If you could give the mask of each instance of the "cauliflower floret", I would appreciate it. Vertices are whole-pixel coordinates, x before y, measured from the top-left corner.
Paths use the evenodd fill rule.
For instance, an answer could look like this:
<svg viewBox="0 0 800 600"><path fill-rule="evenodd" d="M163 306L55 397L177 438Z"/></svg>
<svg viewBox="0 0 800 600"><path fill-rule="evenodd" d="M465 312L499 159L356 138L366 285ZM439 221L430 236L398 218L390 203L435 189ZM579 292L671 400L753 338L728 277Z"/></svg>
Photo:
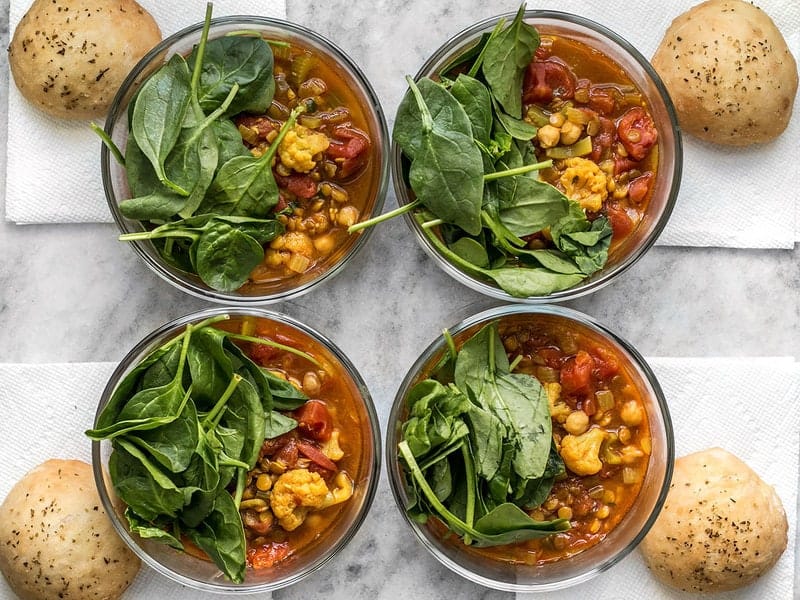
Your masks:
<svg viewBox="0 0 800 600"><path fill-rule="evenodd" d="M312 130L302 125L297 124L285 134L278 149L281 162L284 166L297 172L306 173L312 170L317 165L312 157L328 149L330 141L326 135Z"/></svg>
<svg viewBox="0 0 800 600"><path fill-rule="evenodd" d="M564 160L566 168L560 178L560 182L564 189L566 196L578 202L583 209L594 212L600 211L602 204L608 195L607 184L607 177L597 164L587 159L576 157Z"/></svg>
<svg viewBox="0 0 800 600"><path fill-rule="evenodd" d="M548 397L549 409L551 418L560 423L564 423L572 411L568 405L560 400L561 392L561 384L554 382L550 383L545 383L544 387Z"/></svg>
<svg viewBox="0 0 800 600"><path fill-rule="evenodd" d="M273 514L277 517L281 526L288 531L292 531L301 525L305 518L309 509L322 507L330 491L325 482L319 474L305 469L292 469L282 474L274 483L270 498L270 503Z"/></svg>
<svg viewBox="0 0 800 600"><path fill-rule="evenodd" d="M334 480L335 487L330 490L323 504L320 508L326 508L333 505L338 504L350 499L353 495L354 487L353 482L345 471L339 471Z"/></svg>
<svg viewBox="0 0 800 600"><path fill-rule="evenodd" d="M339 429L334 428L329 439L322 444L321 451L331 460L335 462L340 460L344 457L344 452L341 448L339 441L340 433Z"/></svg>
<svg viewBox="0 0 800 600"><path fill-rule="evenodd" d="M582 476L597 474L602 468L602 463L599 458L601 446L606 437L606 432L602 429L595 427L578 436L566 435L561 441L560 454L567 468L577 475Z"/></svg>

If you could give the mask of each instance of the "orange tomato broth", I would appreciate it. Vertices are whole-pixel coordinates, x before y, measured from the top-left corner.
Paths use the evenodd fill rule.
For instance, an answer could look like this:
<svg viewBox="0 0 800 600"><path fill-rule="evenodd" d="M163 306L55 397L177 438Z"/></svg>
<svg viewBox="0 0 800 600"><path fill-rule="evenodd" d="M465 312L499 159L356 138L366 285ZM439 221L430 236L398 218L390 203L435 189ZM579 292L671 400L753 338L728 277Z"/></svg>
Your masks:
<svg viewBox="0 0 800 600"><path fill-rule="evenodd" d="M648 467L651 441L649 421L639 378L630 362L615 346L592 331L545 315L518 315L501 319L498 329L510 360L523 356L514 371L527 373L541 380L542 368L552 369L555 364L568 365L580 351L599 357L590 381L594 391L616 389L614 407L604 412L608 420L590 417L590 427L600 427L617 436L623 425L620 414L625 402L634 402L642 408L642 422L636 427L627 427L631 435L627 445L647 449L643 456L627 465L610 464L603 454L619 455L619 443L603 444L600 455L603 466L597 475L577 476L568 470L565 476L555 482L547 500L540 506L526 511L535 519L546 520L558 518L558 509L565 505L571 507L570 529L541 539L506 545L483 548L467 546L437 517L429 518L425 526L445 542L479 558L515 564L542 565L567 558L599 544L624 518L636 501ZM579 399L575 394L562 394L568 405L585 406L593 396L589 395ZM458 334L455 341L458 348L480 329L485 323ZM562 424L553 419L553 435L558 442L566 433ZM637 471L636 481L628 484L624 480L624 467ZM559 495L568 496L570 487L581 489L569 500L560 499ZM606 518L597 518L603 506L609 507ZM425 368L430 370L438 361L439 357L434 357ZM611 375L609 364L616 362L616 372ZM565 348L569 351L556 354L556 350ZM419 380L427 377L424 369ZM547 510L548 502L556 504Z"/></svg>

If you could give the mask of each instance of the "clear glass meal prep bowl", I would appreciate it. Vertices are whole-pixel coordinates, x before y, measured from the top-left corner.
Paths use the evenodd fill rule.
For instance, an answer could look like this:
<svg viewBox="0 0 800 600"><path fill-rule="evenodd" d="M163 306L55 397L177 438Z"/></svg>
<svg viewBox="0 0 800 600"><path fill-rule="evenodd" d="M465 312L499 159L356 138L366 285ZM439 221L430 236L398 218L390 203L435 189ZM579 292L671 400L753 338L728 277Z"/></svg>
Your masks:
<svg viewBox="0 0 800 600"><path fill-rule="evenodd" d="M507 301L535 304L571 300L595 291L608 284L637 262L654 243L667 223L677 199L681 177L683 157L681 135L674 106L661 79L645 57L625 39L604 26L576 15L555 11L527 10L524 19L543 33L558 34L574 39L600 51L621 66L630 78L643 93L659 133L659 157L655 187L645 216L635 231L610 255L605 267L575 286L543 296L518 297L512 296L493 284L463 271L444 258L426 236L412 214L407 212L403 216L421 246L447 274L463 284L485 295ZM421 67L414 79L433 75L478 42L482 34L491 31L500 19L506 18L509 23L516 13L509 13L481 21L457 34L441 46ZM411 190L404 181L404 161L401 149L393 142L391 162L393 185L400 207L412 202Z"/></svg>
<svg viewBox="0 0 800 600"><path fill-rule="evenodd" d="M297 42L328 58L338 66L338 75L348 82L359 98L372 140L373 163L376 175L371 183L370 199L361 217L365 219L381 213L389 180L389 136L385 119L378 97L364 74L348 55L330 41L309 29L283 20L256 16L231 16L212 19L208 39L220 37L230 32L246 30L259 32L263 38ZM195 275L179 270L165 261L150 240L127 242L146 265L167 282L189 294L218 303L253 306L276 302L301 295L340 272L368 241L372 227L352 236L336 251L309 271L291 278L251 285L245 291L223 292L211 289ZM105 125L105 131L123 152L128 134L128 104L144 80L176 53L187 55L200 40L203 23L197 23L166 38L141 59L122 84L111 106ZM141 222L123 217L118 206L120 201L130 197L124 169L103 145L101 149L101 171L107 203L121 234L144 231Z"/></svg>
<svg viewBox="0 0 800 600"><path fill-rule="evenodd" d="M187 324L196 323L215 315L228 314L233 319L240 317L254 317L284 324L314 340L322 356L349 379L354 392L361 400L358 410L362 428L361 460L361 468L358 474L350 473L355 483L354 495L345 504L340 514L321 538L291 557L268 569L254 570L248 569L245 581L239 585L226 579L213 562L200 559L130 533L124 514L124 508L114 494L110 481L106 481L108 459L111 449L110 441L92 442L92 460L94 475L102 503L116 531L136 555L147 565L173 581L201 591L229 594L263 592L279 589L298 582L330 561L348 544L362 524L371 506L379 480L381 437L378 417L366 384L352 363L333 342L307 325L281 313L255 308L215 308L192 313L166 324L149 334L124 357L111 376L101 395L95 420L109 400L114 390L124 377L150 352L184 330Z"/></svg>
<svg viewBox="0 0 800 600"><path fill-rule="evenodd" d="M467 579L490 588L512 592L540 592L561 589L584 582L615 565L631 552L648 532L662 508L671 480L674 461L674 442L672 425L665 397L655 376L639 352L613 331L583 313L558 306L515 304L492 308L468 317L449 330L455 340L471 335L490 322L524 318L552 320L600 338L616 350L638 387L648 415L652 444L652 454L641 490L632 507L622 520L600 543L571 557L539 566L507 563L465 552L460 539L444 541L427 527L410 519L404 508L408 499L397 453L397 447L402 435L400 429L407 412L405 400L411 388L427 374L448 348L441 335L425 349L408 371L395 397L388 420L385 451L390 486L398 508L418 539L433 556L449 569Z"/></svg>

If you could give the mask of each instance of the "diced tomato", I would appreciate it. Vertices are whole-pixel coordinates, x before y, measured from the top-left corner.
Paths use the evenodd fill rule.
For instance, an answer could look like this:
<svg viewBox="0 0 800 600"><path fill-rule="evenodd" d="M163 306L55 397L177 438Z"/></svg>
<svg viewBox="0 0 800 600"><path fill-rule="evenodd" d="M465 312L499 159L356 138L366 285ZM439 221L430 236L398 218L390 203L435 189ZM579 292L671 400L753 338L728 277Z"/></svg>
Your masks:
<svg viewBox="0 0 800 600"><path fill-rule="evenodd" d="M295 411L294 416L298 423L298 428L301 434L319 441L327 441L330 437L333 430L333 424L331 416L324 402L317 400L309 400L302 406Z"/></svg>
<svg viewBox="0 0 800 600"><path fill-rule="evenodd" d="M618 121L617 126L618 137L628 154L633 160L640 161L644 159L655 144L658 136L653 120L647 112L641 107L636 106L631 108L622 115Z"/></svg>
<svg viewBox="0 0 800 600"><path fill-rule="evenodd" d="M257 548L252 548L247 551L247 561L250 566L255 569L262 569L271 567L291 554L291 550L288 542L272 542Z"/></svg>
<svg viewBox="0 0 800 600"><path fill-rule="evenodd" d="M292 438L275 454L273 460L281 462L289 468L291 468L295 466L299 457L298 443L296 439Z"/></svg>
<svg viewBox="0 0 800 600"><path fill-rule="evenodd" d="M281 128L281 123L266 116L241 115L235 118L235 125L245 127L256 132L256 137L261 140L266 140L268 134L273 131L277 131Z"/></svg>
<svg viewBox="0 0 800 600"><path fill-rule="evenodd" d="M554 56L545 60L534 60L528 65L523 84L523 101L528 104L537 103L549 103L553 98L570 99L574 97L576 86L576 79L570 68Z"/></svg>
<svg viewBox="0 0 800 600"><path fill-rule="evenodd" d="M309 175L305 174L293 173L285 177L274 172L275 179L279 186L286 189L297 197L307 199L314 197L317 192L317 184Z"/></svg>
<svg viewBox="0 0 800 600"><path fill-rule="evenodd" d="M591 160L595 162L599 162L607 157L610 148L614 140L614 136L615 130L613 120L601 116L599 119L599 130L597 134L591 138L592 144Z"/></svg>
<svg viewBox="0 0 800 600"><path fill-rule="evenodd" d="M629 182L628 194L630 201L635 204L640 204L647 198L654 178L654 173L649 171Z"/></svg>
<svg viewBox="0 0 800 600"><path fill-rule="evenodd" d="M562 352L556 347L543 347L538 350L537 353L544 361L546 366L553 368L559 368L563 357Z"/></svg>
<svg viewBox="0 0 800 600"><path fill-rule="evenodd" d="M597 346L593 351L593 356L595 364L595 368L594 373L599 379L604 380L615 375L619 372L619 362L616 356L610 351L605 348Z"/></svg>
<svg viewBox="0 0 800 600"><path fill-rule="evenodd" d="M337 468L336 464L332 461L317 447L307 442L299 441L297 447L300 453L324 469L335 472Z"/></svg>
<svg viewBox="0 0 800 600"><path fill-rule="evenodd" d="M638 161L635 161L627 157L620 156L615 153L614 158L614 174L617 175L638 167L639 165Z"/></svg>
<svg viewBox="0 0 800 600"><path fill-rule="evenodd" d="M593 86L589 90L589 107L595 110L602 115L607 116L613 113L616 107L616 100L612 92L609 89Z"/></svg>
<svg viewBox="0 0 800 600"><path fill-rule="evenodd" d="M615 203L610 203L605 206L606 216L608 217L612 230L612 240L619 240L625 238L634 229L634 222L628 215L624 208Z"/></svg>
<svg viewBox="0 0 800 600"><path fill-rule="evenodd" d="M250 343L247 353L253 361L262 366L266 366L268 364L280 354L280 350L274 347L262 344L254 343Z"/></svg>
<svg viewBox="0 0 800 600"><path fill-rule="evenodd" d="M573 394L577 393L581 394L590 392L592 372L595 367L595 361L589 353L581 349L574 357L569 358L563 366L560 373L560 381L563 391L569 394Z"/></svg>
<svg viewBox="0 0 800 600"><path fill-rule="evenodd" d="M359 172L369 159L369 150L371 143L369 136L365 132L349 125L337 125L333 131L333 138L325 154L338 161L339 167L336 178L343 179L348 178Z"/></svg>

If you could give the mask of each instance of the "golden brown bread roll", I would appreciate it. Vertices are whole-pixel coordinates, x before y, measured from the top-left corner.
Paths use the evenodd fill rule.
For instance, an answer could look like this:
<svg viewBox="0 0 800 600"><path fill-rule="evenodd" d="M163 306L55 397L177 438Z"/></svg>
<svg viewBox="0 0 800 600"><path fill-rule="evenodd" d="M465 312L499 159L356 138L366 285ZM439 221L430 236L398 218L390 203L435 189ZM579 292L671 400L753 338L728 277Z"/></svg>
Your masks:
<svg viewBox="0 0 800 600"><path fill-rule="evenodd" d="M23 600L112 600L119 597L134 579L140 567L140 561L119 538L103 508L96 488L91 466L82 461L51 459L31 470L16 484L0 507L0 569L15 593Z"/></svg>
<svg viewBox="0 0 800 600"><path fill-rule="evenodd" d="M770 17L759 8L741 0L708 0L680 15L670 25L652 59L652 63L664 82L676 107L681 129L703 140L726 145L741 146L771 141L785 130L789 122L798 85L797 65L782 35Z"/></svg>
<svg viewBox="0 0 800 600"><path fill-rule="evenodd" d="M731 453L719 448L713 448L677 459L671 484L665 504L656 522L639 547L646 563L656 578L668 585L690 592L711 592L731 590L748 585L774 566L786 548L788 524L782 503L772 487L768 485L747 465Z"/></svg>
<svg viewBox="0 0 800 600"><path fill-rule="evenodd" d="M74 119L86 119L105 116L112 101L123 80L142 56L161 40L161 33L152 16L133 0L35 0L16 28L9 47L9 64L15 83L24 97L39 108L53 116Z"/></svg>

